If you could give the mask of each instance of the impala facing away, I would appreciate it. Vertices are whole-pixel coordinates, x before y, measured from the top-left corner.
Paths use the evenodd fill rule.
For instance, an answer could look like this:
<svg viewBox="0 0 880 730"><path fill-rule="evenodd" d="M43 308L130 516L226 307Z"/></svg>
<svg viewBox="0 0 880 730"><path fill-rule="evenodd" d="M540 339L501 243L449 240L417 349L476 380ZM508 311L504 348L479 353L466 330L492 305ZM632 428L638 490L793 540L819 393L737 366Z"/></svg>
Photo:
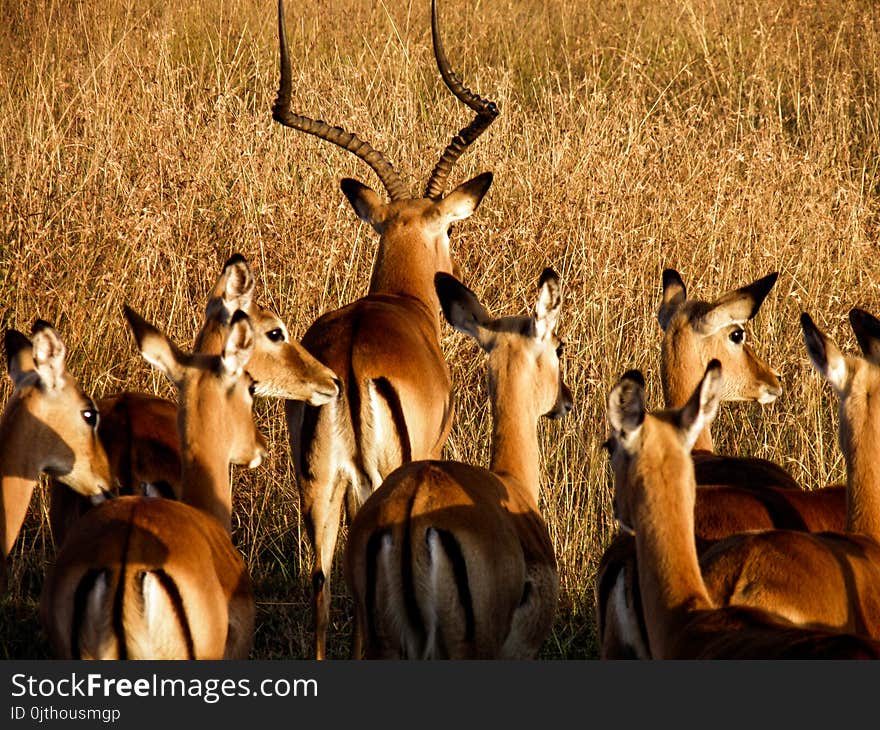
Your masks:
<svg viewBox="0 0 880 730"><path fill-rule="evenodd" d="M315 359L296 340L291 338L283 321L272 311L262 306L254 297L255 280L247 260L237 252L227 260L210 293L203 324L195 339L194 352L217 355L221 354L231 318L238 309L247 313L254 331L254 351L248 364L248 373L255 381L255 394L260 395L306 401L313 405L320 405L334 399L340 391L334 373ZM101 399L97 403L100 414L98 434L108 455L112 472L120 494L139 494L142 484L168 488L163 496L181 498L180 446L177 426L178 408L175 402L145 393L126 392ZM53 485L50 507L50 521L55 542L61 546L72 524L89 508L71 492L58 485Z"/></svg>
<svg viewBox="0 0 880 730"><path fill-rule="evenodd" d="M47 576L41 598L41 619L58 658L107 658L194 659L247 658L252 643L255 606L250 579L244 561L229 538L231 496L229 463L258 466L265 455L265 442L252 419L252 379L245 371L254 349L254 331L246 314L239 312L231 318L221 355L185 354L128 307L125 312L144 358L168 377L179 391L179 425L182 501L129 495L105 502L86 513L73 527Z"/></svg>
<svg viewBox="0 0 880 730"><path fill-rule="evenodd" d="M6 589L6 560L18 536L34 489L42 473L51 474L67 489L94 500L103 498L112 483L107 457L96 432L99 418L94 404L66 369L66 348L58 334L48 323L38 319L33 325L30 339L19 331L11 329L4 333L8 372L14 388L0 416L0 499L3 558L0 568L0 594Z"/></svg>
<svg viewBox="0 0 880 730"><path fill-rule="evenodd" d="M378 151L345 130L291 112L291 70L284 25L283 5L279 2L280 84L272 115L277 122L346 148L370 165L388 192L390 203L356 180L342 179L341 188L359 217L370 224L380 236L368 294L353 303L319 317L301 340L308 351L335 372L342 382L341 397L319 408L291 402L286 408L291 448L307 531L313 548L312 584L316 658L325 658L330 602L330 574L345 500L349 519L389 473L399 465L415 459L439 458L453 421L450 373L440 347L440 307L432 280L436 272L454 272L449 246L451 225L473 214L492 182L492 173L484 173L443 195L453 163L499 114L495 105L466 89L450 68L440 41L436 9L432 3L432 36L436 60L445 83L456 97L476 112L475 120L456 135L442 154L429 179L423 197L412 197L395 170Z"/></svg>
<svg viewBox="0 0 880 730"><path fill-rule="evenodd" d="M360 658L362 647L367 658L534 658L551 629L556 610L558 581L553 544L538 508L541 462L537 430L540 416L559 418L570 410L573 398L560 373L561 342L555 331L562 303L557 274L547 268L540 277L538 298L533 317L491 317L472 292L450 275L436 274L436 286L446 319L458 330L472 337L488 355L490 397L493 419L491 469L456 462L431 460L409 462L395 470L367 501L352 522L345 553L345 577L355 600L355 635L352 658Z"/></svg>
<svg viewBox="0 0 880 730"><path fill-rule="evenodd" d="M836 345L817 328L807 313L800 316L804 339L813 366L830 384L840 400L840 444L847 463L846 531L814 533L785 530L756 531L732 536L713 545L700 556L701 567L710 597L719 605L751 606L766 609L797 623L880 638L880 482L876 465L880 435L880 408L876 407L880 389L880 322L865 311L853 309L849 318L865 357L844 357Z"/></svg>
<svg viewBox="0 0 880 730"><path fill-rule="evenodd" d="M701 575L694 532L694 505L697 489L691 452L695 440L716 415L723 389L720 364L713 359L691 399L681 408L646 414L643 376L637 371L628 371L608 396L608 418L611 431L609 450L614 476L616 513L634 534L638 559L638 580L645 609L643 613L651 657L658 659L880 658L880 643L862 637L795 626L766 611L737 607L715 608Z"/></svg>
<svg viewBox="0 0 880 730"><path fill-rule="evenodd" d="M777 279L776 272L727 293L712 301L689 299L684 282L676 270L666 269L662 277L662 298L657 317L663 332L661 351L661 374L666 408L680 408L687 402L712 358L720 361L725 374L721 400L751 400L768 404L782 392L775 371L758 357L747 341L746 323L754 317ZM714 454L709 423L696 437L693 455L697 485L695 524L698 551L720 538L748 530L778 528L808 530L843 529L845 490L835 487L805 492L783 468L763 459ZM637 573L635 543L630 535L620 533L610 544L601 558L596 585L597 613L602 658L649 658Z"/></svg>

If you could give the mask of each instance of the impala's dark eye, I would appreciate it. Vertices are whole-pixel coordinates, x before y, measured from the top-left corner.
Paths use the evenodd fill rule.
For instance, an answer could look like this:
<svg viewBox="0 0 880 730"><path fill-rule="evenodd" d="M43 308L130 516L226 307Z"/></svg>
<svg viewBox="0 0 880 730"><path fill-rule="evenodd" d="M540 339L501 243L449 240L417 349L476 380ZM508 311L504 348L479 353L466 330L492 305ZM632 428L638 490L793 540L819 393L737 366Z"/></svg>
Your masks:
<svg viewBox="0 0 880 730"><path fill-rule="evenodd" d="M285 340L285 336L284 331L280 328L276 328L266 333L266 337L273 342L279 342Z"/></svg>
<svg viewBox="0 0 880 730"><path fill-rule="evenodd" d="M566 344L564 341L560 341L556 349L556 354L558 358L561 358L564 351L565 345Z"/></svg>
<svg viewBox="0 0 880 730"><path fill-rule="evenodd" d="M730 333L729 337L731 341L735 344L739 345L744 343L746 338L746 334L743 328L738 328Z"/></svg>
<svg viewBox="0 0 880 730"><path fill-rule="evenodd" d="M450 237L451 237L454 229L454 225L450 225L447 230L447 236Z"/></svg>
<svg viewBox="0 0 880 730"><path fill-rule="evenodd" d="M248 391L251 397L255 397L254 396L256 392L256 382L251 382L251 383L248 388Z"/></svg>
<svg viewBox="0 0 880 730"><path fill-rule="evenodd" d="M99 414L95 409L87 408L81 412L82 417L87 424L93 429L97 427L99 419Z"/></svg>

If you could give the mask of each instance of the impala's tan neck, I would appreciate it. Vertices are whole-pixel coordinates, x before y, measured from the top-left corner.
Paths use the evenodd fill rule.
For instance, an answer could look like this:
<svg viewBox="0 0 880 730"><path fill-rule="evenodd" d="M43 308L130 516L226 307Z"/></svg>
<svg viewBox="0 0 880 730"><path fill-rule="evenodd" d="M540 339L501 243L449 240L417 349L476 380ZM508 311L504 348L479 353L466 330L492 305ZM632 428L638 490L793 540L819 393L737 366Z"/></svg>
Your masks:
<svg viewBox="0 0 880 730"><path fill-rule="evenodd" d="M880 542L880 463L877 458L880 447L880 414L872 418L870 413L855 421L862 428L852 428L847 412L847 407L870 408L869 399L860 399L857 404L845 403L841 405L840 421L844 436L842 440L847 469L847 506L846 531L866 535Z"/></svg>
<svg viewBox="0 0 880 730"><path fill-rule="evenodd" d="M215 517L231 533L231 523L232 503L228 461L203 450L196 445L184 443L182 462L182 501Z"/></svg>
<svg viewBox="0 0 880 730"><path fill-rule="evenodd" d="M540 457L537 430L539 415L529 387L531 383L519 373L518 368L508 367L500 372L490 371L490 388L492 396L492 412L493 420L490 469L497 475L511 477L524 487L535 506L538 501L540 482Z"/></svg>
<svg viewBox="0 0 880 730"><path fill-rule="evenodd" d="M0 527L3 531L2 537L3 553L4 557L9 554L23 524L33 491L39 479L40 467L35 458L35 451L31 442L32 437L26 429L15 427L21 416L28 417L21 412L25 406L19 397L12 396L0 421L0 507L3 511Z"/></svg>
<svg viewBox="0 0 880 730"><path fill-rule="evenodd" d="M232 499L229 466L232 434L222 420L235 418L207 388L190 386L182 392L178 414L178 430L181 446L181 500L194 507L215 517L227 530L231 531ZM198 386L204 386L204 378Z"/></svg>
<svg viewBox="0 0 880 730"><path fill-rule="evenodd" d="M440 305L433 282L437 269L433 256L426 253L420 256L414 256L412 248L419 250L424 248L424 243L414 240L411 245L391 246L382 241L370 281L369 294L384 294L410 297L424 306L428 315L434 323L439 339L440 329Z"/></svg>
<svg viewBox="0 0 880 730"><path fill-rule="evenodd" d="M661 353L661 374L665 409L679 409L688 401L701 379L706 365L695 358L690 348L677 342L678 336L676 332L670 331L665 336ZM711 426L707 425L700 433L694 445L694 450L714 451L714 445L711 433Z"/></svg>
<svg viewBox="0 0 880 730"><path fill-rule="evenodd" d="M647 627L653 656L664 657L665 641L677 634L679 625L689 611L712 607L699 567L694 532L694 506L696 487L692 464L687 456L668 439L664 442L652 439L652 432L659 425L648 415L643 426L643 447L638 461L629 477L641 484L633 506L639 579L648 622Z"/></svg>

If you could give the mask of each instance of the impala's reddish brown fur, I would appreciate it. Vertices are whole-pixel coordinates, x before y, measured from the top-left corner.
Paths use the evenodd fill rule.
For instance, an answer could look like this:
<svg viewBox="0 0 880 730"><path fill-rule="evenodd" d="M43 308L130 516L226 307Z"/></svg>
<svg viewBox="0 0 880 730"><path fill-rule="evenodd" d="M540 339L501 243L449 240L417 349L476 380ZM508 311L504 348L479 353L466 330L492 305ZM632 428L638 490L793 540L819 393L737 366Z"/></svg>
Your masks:
<svg viewBox="0 0 880 730"><path fill-rule="evenodd" d="M181 460L181 501L146 497L120 497L92 508L73 526L45 580L40 605L41 618L57 658L141 658L146 659L247 658L252 641L255 606L251 583L244 561L230 541L232 498L229 476L229 463L257 466L265 455L265 440L252 422L252 380L245 370L254 348L254 332L247 315L239 311L230 321L221 355L185 354L134 312L125 310L143 355L174 383L179 393L178 426Z"/></svg>
<svg viewBox="0 0 880 730"><path fill-rule="evenodd" d="M667 270L663 274L663 290L658 316L662 331L661 370L666 407L683 406L711 359L718 359L725 371L721 400L752 400L769 403L782 391L774 370L759 358L747 341L746 323L754 317L776 280L774 273L741 288L727 292L714 301L688 299L686 288L678 272ZM707 424L697 437L692 455L698 487L695 504L695 525L697 544L700 551L717 540L743 531L777 528L812 531L844 529L845 489L841 485L805 492L784 469L766 460L714 454L710 428ZM596 584L597 618L600 641L600 654L603 658L648 657L638 582L634 542L627 534L618 534L601 557Z"/></svg>
<svg viewBox="0 0 880 730"><path fill-rule="evenodd" d="M706 375L685 407L652 413L645 412L642 375L632 371L625 374L608 398L609 448L614 477L616 510L621 521L633 530L638 562L638 582L644 605L644 627L649 656L658 659L880 658L880 643L854 635L799 627L772 613L754 608L732 607L717 608L700 572L694 529L694 506L697 490L690 450L701 430L713 420L721 398L721 365L715 360L708 365Z"/></svg>

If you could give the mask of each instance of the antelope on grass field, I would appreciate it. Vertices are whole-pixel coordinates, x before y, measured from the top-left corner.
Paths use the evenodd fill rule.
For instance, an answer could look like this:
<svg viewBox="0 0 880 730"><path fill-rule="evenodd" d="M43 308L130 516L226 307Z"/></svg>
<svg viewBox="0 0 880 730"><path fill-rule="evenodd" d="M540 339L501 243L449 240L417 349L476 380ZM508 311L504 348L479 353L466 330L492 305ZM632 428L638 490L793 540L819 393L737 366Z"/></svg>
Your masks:
<svg viewBox="0 0 880 730"><path fill-rule="evenodd" d="M255 297L256 281L245 257L236 252L226 261L210 293L202 326L195 337L194 352L216 355L222 353L230 319L239 309L247 314L254 331L254 348L246 370L254 381L255 395L306 401L314 405L322 404L338 396L338 383L334 373L311 356L296 339L291 338L286 326L276 313L260 304ZM144 484L166 497L180 499L182 494L180 445L178 433L178 403L151 394L127 391L100 399L97 404L100 415L98 434L109 458L115 491L121 494L140 494ZM55 543L60 546L74 523L90 506L61 484L52 484L50 490L50 523Z"/></svg>
<svg viewBox="0 0 880 730"><path fill-rule="evenodd" d="M252 420L252 380L245 370L254 349L254 332L247 315L239 311L232 317L221 355L186 354L128 307L125 312L144 358L170 379L179 392L179 431L181 462L181 500L136 496L119 497L93 508L75 523L45 580L40 605L42 619L57 658L164 659L194 659L247 658L253 639L255 606L252 586L244 561L232 543L229 534L232 497L229 479L229 463L258 467L265 454L265 441Z"/></svg>
<svg viewBox="0 0 880 730"><path fill-rule="evenodd" d="M662 297L657 317L663 334L661 346L661 375L666 408L682 407L693 392L710 360L717 359L725 371L721 400L772 403L782 392L775 370L762 360L748 343L747 323L754 318L778 278L775 272L737 289L726 292L713 301L690 298L679 272L668 268L662 275ZM768 460L715 454L709 422L696 438L692 455L696 477L695 527L698 550L702 550L716 540L748 530L778 528L808 530L843 529L845 493L840 486L805 492L785 470ZM648 645L638 578L635 541L623 532L615 537L602 555L596 582L597 622L601 657L606 658L649 658Z"/></svg>
<svg viewBox="0 0 880 730"><path fill-rule="evenodd" d="M457 329L475 340L488 356L488 375L493 425L490 469L454 461L427 460L410 462L394 470L353 519L345 552L345 577L356 602L353 657L384 658L535 658L551 629L557 608L558 580L553 544L539 509L541 458L537 432L539 417L561 418L570 410L573 399L559 372L562 343L555 331L563 301L556 273L547 268L541 277L533 317L491 317L473 292L449 275L436 274L436 286L446 319Z"/></svg>
<svg viewBox="0 0 880 730"><path fill-rule="evenodd" d="M492 173L483 173L443 195L454 162L499 114L495 104L466 89L448 64L440 38L436 8L432 1L432 37L436 61L444 82L454 95L476 112L475 119L452 139L434 168L422 196L412 197L397 172L381 153L351 133L291 112L291 71L284 24L283 2L279 0L280 85L272 116L279 123L339 145L365 161L378 176L391 200L387 203L371 189L352 179L342 179L341 188L359 217L375 229L380 238L367 296L318 318L301 339L307 350L335 372L342 382L341 397L319 408L292 402L286 407L291 449L301 497L301 507L313 551L312 580L315 657L325 658L330 604L330 575L344 502L350 519L389 473L399 465L415 459L439 458L452 426L453 412L450 372L440 347L440 306L433 284L436 272L455 273L449 238L452 224L471 216L491 185Z"/></svg>

